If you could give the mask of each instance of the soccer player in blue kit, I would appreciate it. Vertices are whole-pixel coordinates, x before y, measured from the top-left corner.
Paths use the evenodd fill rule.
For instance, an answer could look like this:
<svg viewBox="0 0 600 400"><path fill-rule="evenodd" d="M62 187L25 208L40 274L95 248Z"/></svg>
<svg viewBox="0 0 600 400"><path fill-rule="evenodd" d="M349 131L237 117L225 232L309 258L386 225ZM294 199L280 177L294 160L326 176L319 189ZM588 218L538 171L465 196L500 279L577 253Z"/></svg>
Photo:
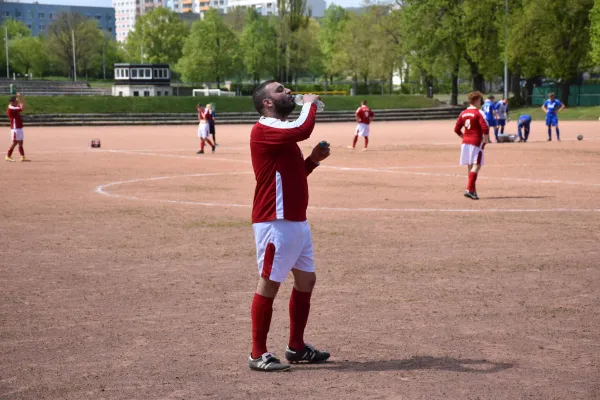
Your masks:
<svg viewBox="0 0 600 400"><path fill-rule="evenodd" d="M481 110L483 113L487 124L489 128L493 128L496 140L499 144L498 133L498 125L497 121L498 117L494 100L494 96L490 95L484 104Z"/></svg>
<svg viewBox="0 0 600 400"><path fill-rule="evenodd" d="M552 126L556 127L556 133L557 141L560 141L560 133L558 125L558 113L567 107L559 100L555 98L555 94L552 92L548 95L549 99L543 104L542 108L546 114L546 125L548 128L548 141L552 141Z"/></svg>
<svg viewBox="0 0 600 400"><path fill-rule="evenodd" d="M496 103L495 107L497 112L498 120L498 124L500 128L500 133L504 135L504 133L506 122L508 118L508 99L504 98L497 103Z"/></svg>
<svg viewBox="0 0 600 400"><path fill-rule="evenodd" d="M532 119L530 115L524 114L520 116L519 115L518 124L518 131L519 141L522 142L527 142L530 132L530 126ZM522 131L522 130L524 131L524 136Z"/></svg>

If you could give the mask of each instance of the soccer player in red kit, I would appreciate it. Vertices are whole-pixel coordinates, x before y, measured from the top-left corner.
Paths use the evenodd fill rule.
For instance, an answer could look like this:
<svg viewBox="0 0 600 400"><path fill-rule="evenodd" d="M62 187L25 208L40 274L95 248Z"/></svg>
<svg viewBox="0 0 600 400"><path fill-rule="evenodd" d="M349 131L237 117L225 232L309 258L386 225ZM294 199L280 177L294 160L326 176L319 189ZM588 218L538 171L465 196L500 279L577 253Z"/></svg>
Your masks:
<svg viewBox="0 0 600 400"><path fill-rule="evenodd" d="M470 106L461 113L457 120L454 131L458 136L462 138L460 165L468 165L468 183L464 196L475 200L479 199L476 190L476 182L479 171L484 162L484 148L489 138L489 128L483 114L479 109L482 102L482 93L478 92L473 92L468 95Z"/></svg>
<svg viewBox="0 0 600 400"><path fill-rule="evenodd" d="M210 130L210 120L212 116L209 110L201 104L197 104L197 108L199 123L198 132L198 136L200 139L200 148L196 154L204 154L204 149L206 142L210 145L212 149L212 153L216 152L215 151L216 147L209 138Z"/></svg>
<svg viewBox="0 0 600 400"><path fill-rule="evenodd" d="M355 136L353 140L353 144L347 148L354 149L358 140L359 136L364 137L364 146L363 151L367 151L370 129L370 123L374 117L374 113L367 105L367 101L363 100L360 107L357 110L355 114L357 125L355 132Z"/></svg>
<svg viewBox="0 0 600 400"><path fill-rule="evenodd" d="M290 370L290 366L283 363L267 350L267 340L273 309L273 302L281 284L291 271L294 277L294 285L289 304L290 336L285 356L289 363L304 362L312 363L326 361L330 355L304 342L304 332L309 315L311 294L316 282L314 267L312 237L306 214L308 202L308 190L307 177L330 153L329 144L322 142L314 148L309 156L305 159L297 143L309 138L314 128L318 96L305 94L300 115L296 121L286 120L296 106L291 91L276 81L266 81L258 86L253 93L254 105L261 117L252 129L250 137L251 156L256 182L252 213L252 221L256 245L259 279L251 308L252 332L252 348L248 366L253 370L274 372Z"/></svg>
<svg viewBox="0 0 600 400"><path fill-rule="evenodd" d="M18 92L17 96L10 97L10 102L7 111L11 126L11 136L12 144L7 153L5 160L13 163L12 154L15 148L18 144L18 149L21 156L21 162L31 161L25 157L23 145L24 140L23 123L21 113L25 108L25 103L22 95Z"/></svg>

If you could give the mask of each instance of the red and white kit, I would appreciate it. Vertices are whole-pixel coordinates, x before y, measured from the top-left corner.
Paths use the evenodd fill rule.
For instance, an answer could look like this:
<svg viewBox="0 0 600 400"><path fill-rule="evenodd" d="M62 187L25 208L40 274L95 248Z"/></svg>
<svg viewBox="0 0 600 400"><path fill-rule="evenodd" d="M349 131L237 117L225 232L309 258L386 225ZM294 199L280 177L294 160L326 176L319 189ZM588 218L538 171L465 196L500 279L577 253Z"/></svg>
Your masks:
<svg viewBox="0 0 600 400"><path fill-rule="evenodd" d="M212 117L209 110L205 108L202 112L198 112L199 125L198 130L198 137L202 139L207 139L209 138L210 130L209 122Z"/></svg>
<svg viewBox="0 0 600 400"><path fill-rule="evenodd" d="M252 219L257 251L258 272L263 278L282 283L293 268L308 272L314 272L313 250L311 234L306 215L309 195L307 177L318 165L311 161L310 157L305 160L297 142L303 141L309 138L315 126L316 104L309 103L303 105L299 118L294 121L283 121L273 118L261 117L252 130L250 140L251 157L257 183L253 202Z"/></svg>
<svg viewBox="0 0 600 400"><path fill-rule="evenodd" d="M21 115L22 109L20 106L15 106L9 105L7 110L7 114L9 118L11 127L11 140L23 141L24 139L23 124Z"/></svg>
<svg viewBox="0 0 600 400"><path fill-rule="evenodd" d="M358 108L355 114L358 121L359 121L356 128L356 135L363 137L369 137L370 125L371 120L374 116L373 112L367 105L363 105Z"/></svg>
<svg viewBox="0 0 600 400"><path fill-rule="evenodd" d="M484 161L483 142L483 135L489 133L489 128L482 113L476 107L470 106L459 115L454 130L458 135L463 134L462 140L460 161L460 165L483 165ZM464 132L461 131L464 126Z"/></svg>

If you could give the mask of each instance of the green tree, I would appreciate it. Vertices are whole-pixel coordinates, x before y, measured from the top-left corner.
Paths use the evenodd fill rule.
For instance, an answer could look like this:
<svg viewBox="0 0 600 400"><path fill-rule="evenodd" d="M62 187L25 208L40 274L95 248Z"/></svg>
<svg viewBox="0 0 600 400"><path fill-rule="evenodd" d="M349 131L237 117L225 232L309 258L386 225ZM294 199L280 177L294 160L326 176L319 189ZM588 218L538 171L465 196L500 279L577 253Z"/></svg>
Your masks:
<svg viewBox="0 0 600 400"><path fill-rule="evenodd" d="M457 104L458 86L458 79L461 62L466 56L466 48L462 31L462 10L457 3L450 0L434 0L422 1L410 0L404 10L404 41L403 45L407 56L407 60L414 69L418 70L425 81L426 86L434 86L434 77L438 76L450 75L452 81L451 104Z"/></svg>
<svg viewBox="0 0 600 400"><path fill-rule="evenodd" d="M75 39L74 44L77 62L78 72L83 71L86 75L92 61L101 51L101 39L103 34L99 29L95 21L89 20L77 13L64 13L59 15L53 23L48 26L47 36L44 42L45 52L49 55L50 61L53 64L63 72L72 74L74 69L73 58L73 35Z"/></svg>
<svg viewBox="0 0 600 400"><path fill-rule="evenodd" d="M6 29L8 28L8 36L9 40L10 40L22 37L31 36L31 32L27 26L21 21L18 21L10 18L6 18L0 26L1 32L2 37L4 37L6 33Z"/></svg>
<svg viewBox="0 0 600 400"><path fill-rule="evenodd" d="M541 0L531 0L523 3L523 8L517 19L523 19L518 26L522 30L511 34L510 43L512 48L509 53L513 65L519 65L526 77L546 76L560 81L562 102L568 103L569 91L569 86L578 82L580 72L590 65L590 59L591 41L590 37L591 19L591 12L594 6L594 0L559 0L551 3L547 3Z"/></svg>
<svg viewBox="0 0 600 400"><path fill-rule="evenodd" d="M190 34L184 43L183 50L184 55L179 61L176 68L182 75L183 80L187 82L196 82L207 81L216 82L219 89L222 81L233 73L234 54L238 51L238 44L236 36L225 23L217 10L211 9L205 14L204 19L194 22Z"/></svg>
<svg viewBox="0 0 600 400"><path fill-rule="evenodd" d="M591 53L591 57L596 66L600 66L600 0L595 0L593 8L591 12L591 25L590 29L591 45L592 49Z"/></svg>
<svg viewBox="0 0 600 400"><path fill-rule="evenodd" d="M22 74L28 74L32 73L35 76L39 77L44 74L48 60L40 37L23 36L9 41L9 53L10 63L13 69Z"/></svg>
<svg viewBox="0 0 600 400"><path fill-rule="evenodd" d="M294 52L291 56L291 72L296 83L301 76L309 76L314 80L323 73L324 67L322 60L322 55L318 40L320 27L316 19L310 18L307 25L294 32L292 37L295 44Z"/></svg>
<svg viewBox="0 0 600 400"><path fill-rule="evenodd" d="M183 43L188 34L188 29L175 12L165 7L158 7L137 19L133 31L129 33L125 45L126 59L131 62L166 63L175 65L181 57L182 51Z"/></svg>
<svg viewBox="0 0 600 400"><path fill-rule="evenodd" d="M255 83L258 83L261 77L267 74L275 61L274 49L272 46L272 40L275 35L275 30L269 23L267 19L260 16L254 8L248 8L246 19L243 30L240 36L240 51L242 55L243 66L248 75L250 75Z"/></svg>
<svg viewBox="0 0 600 400"><path fill-rule="evenodd" d="M327 78L332 81L335 76L339 76L342 72L339 63L334 63L335 53L339 51L337 41L340 37L349 18L346 11L343 7L332 4L325 10L323 18L321 20L321 25L319 33L319 40L322 56L322 61L324 68L324 72Z"/></svg>

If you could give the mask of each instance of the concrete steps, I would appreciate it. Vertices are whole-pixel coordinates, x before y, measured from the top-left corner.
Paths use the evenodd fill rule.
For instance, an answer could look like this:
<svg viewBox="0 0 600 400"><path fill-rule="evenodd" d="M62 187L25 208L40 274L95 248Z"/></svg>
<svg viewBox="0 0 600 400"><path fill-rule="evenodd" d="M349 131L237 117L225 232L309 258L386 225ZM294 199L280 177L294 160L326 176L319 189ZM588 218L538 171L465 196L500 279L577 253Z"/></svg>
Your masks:
<svg viewBox="0 0 600 400"><path fill-rule="evenodd" d="M196 113L181 113L141 114L126 113L122 114L41 114L23 115L23 119L26 126L94 126L117 125L194 125L198 123ZM376 110L376 121L434 120L445 119L455 119L464 108L458 107L439 107L441 108L417 109L381 110ZM217 113L217 124L254 124L258 119L258 113ZM328 111L317 114L317 122L355 122L354 111ZM0 115L0 123L8 126L8 118ZM291 114L290 119L296 119L298 112Z"/></svg>

